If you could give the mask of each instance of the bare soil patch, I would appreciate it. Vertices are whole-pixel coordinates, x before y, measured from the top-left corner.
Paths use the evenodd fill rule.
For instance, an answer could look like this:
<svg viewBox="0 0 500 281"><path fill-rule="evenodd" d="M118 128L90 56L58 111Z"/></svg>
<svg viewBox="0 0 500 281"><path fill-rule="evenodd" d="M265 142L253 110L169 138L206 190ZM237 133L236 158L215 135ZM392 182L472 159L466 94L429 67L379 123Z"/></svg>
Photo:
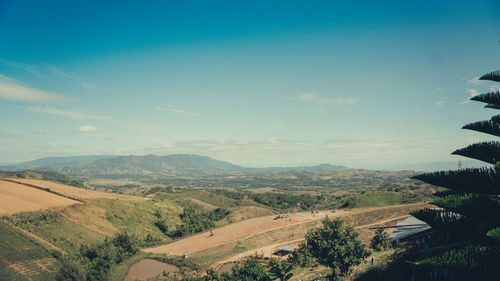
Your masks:
<svg viewBox="0 0 500 281"><path fill-rule="evenodd" d="M143 280L154 277L163 273L164 272L173 273L179 270L177 266L169 264L152 259L148 259L146 258L139 261L133 264L128 270L127 274L124 278L123 281Z"/></svg>
<svg viewBox="0 0 500 281"><path fill-rule="evenodd" d="M143 252L154 253L159 253L173 255L179 255L193 253L203 249L209 248L229 241L233 241L262 232L281 227L309 221L324 219L328 214L330 217L339 216L345 211L339 211L335 213L327 212L317 213L296 213L290 214L288 218L275 219L277 215L255 218L227 225L213 230L213 236L209 231L180 240L169 244L151 248L144 249Z"/></svg>
<svg viewBox="0 0 500 281"><path fill-rule="evenodd" d="M54 207L60 207L75 204L79 204L80 202L45 191L34 188L21 184L0 180L0 215L8 215L21 212L37 211Z"/></svg>
<svg viewBox="0 0 500 281"><path fill-rule="evenodd" d="M102 192L90 190L87 189L74 187L55 182L43 180L29 179L6 178L6 180L14 182L21 184L26 184L36 186L42 188L46 188L53 192L72 198L80 199L101 198L111 199L134 200L145 200L145 198L136 196L125 195Z"/></svg>

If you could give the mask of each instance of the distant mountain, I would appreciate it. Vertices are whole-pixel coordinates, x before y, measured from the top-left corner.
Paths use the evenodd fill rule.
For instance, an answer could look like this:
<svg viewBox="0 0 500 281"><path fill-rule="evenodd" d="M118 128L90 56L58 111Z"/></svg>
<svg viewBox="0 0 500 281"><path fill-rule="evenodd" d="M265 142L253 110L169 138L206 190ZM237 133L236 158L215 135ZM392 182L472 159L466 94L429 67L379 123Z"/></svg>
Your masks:
<svg viewBox="0 0 500 281"><path fill-rule="evenodd" d="M101 159L114 157L116 156L104 155L89 155L85 156L78 156L56 157L49 157L41 158L34 160L20 163L12 165L8 165L0 166L0 169L5 170L23 170L36 169L47 168L52 169L69 168L78 167L82 166L87 165Z"/></svg>
<svg viewBox="0 0 500 281"><path fill-rule="evenodd" d="M206 175L224 171L244 171L242 167L223 161L216 160L212 158L204 156L183 154L174 154L176 155L160 156L153 155L137 156L131 155L100 159L87 165L66 170L69 174L78 175L101 176L116 176L120 175L137 176L149 176L153 175L164 176L187 176Z"/></svg>
<svg viewBox="0 0 500 281"><path fill-rule="evenodd" d="M274 172L278 173L280 172L301 171L305 171L310 172L323 170L324 171L336 171L345 170L348 168L344 166L333 165L327 164L319 164L321 165L310 166L306 166L286 167L276 167L262 168L252 169L252 170L260 172Z"/></svg>
<svg viewBox="0 0 500 281"><path fill-rule="evenodd" d="M50 170L73 176L94 177L109 177L113 178L130 176L135 177L149 177L153 176L162 177L189 176L202 176L218 174L241 173L274 173L294 171L309 171L326 170L333 171L346 169L346 167L327 164L323 164L315 166L283 167L255 168L248 168L233 164L229 162L217 160L206 156L187 154L175 154L164 156L151 155L137 156L132 155L126 156L87 156L53 157L44 158L9 166L0 167L3 170L20 170L27 169Z"/></svg>

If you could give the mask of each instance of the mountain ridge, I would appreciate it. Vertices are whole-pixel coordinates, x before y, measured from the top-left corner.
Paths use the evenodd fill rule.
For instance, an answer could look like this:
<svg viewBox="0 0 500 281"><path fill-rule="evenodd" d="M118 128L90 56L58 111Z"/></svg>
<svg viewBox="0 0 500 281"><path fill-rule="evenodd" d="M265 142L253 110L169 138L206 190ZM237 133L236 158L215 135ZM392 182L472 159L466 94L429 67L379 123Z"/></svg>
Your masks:
<svg viewBox="0 0 500 281"><path fill-rule="evenodd" d="M160 156L152 154L147 155L121 155L117 156L105 155L70 156L66 157L47 157L8 166L0 166L0 169L18 170L29 169L52 170L72 175L109 176L138 176L142 175L147 176L200 176L234 172L241 173L284 172L298 170L305 171L328 170L343 170L348 168L343 166L324 164L313 166L279 167L255 168L245 167L205 156L193 154L175 154Z"/></svg>

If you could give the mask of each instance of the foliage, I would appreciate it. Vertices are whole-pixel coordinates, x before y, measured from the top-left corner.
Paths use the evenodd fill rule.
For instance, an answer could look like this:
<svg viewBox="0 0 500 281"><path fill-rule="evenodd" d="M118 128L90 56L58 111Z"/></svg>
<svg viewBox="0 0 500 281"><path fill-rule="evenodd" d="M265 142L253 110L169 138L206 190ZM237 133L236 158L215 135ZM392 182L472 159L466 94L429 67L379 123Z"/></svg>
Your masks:
<svg viewBox="0 0 500 281"><path fill-rule="evenodd" d="M253 259L249 259L242 267L235 265L232 269L232 273L231 280L238 281L268 281L272 280L269 274L261 264L257 260Z"/></svg>
<svg viewBox="0 0 500 281"><path fill-rule="evenodd" d="M500 227L495 227L497 228L492 229L487 232L487 236L491 238L496 240L496 242L500 242Z"/></svg>
<svg viewBox="0 0 500 281"><path fill-rule="evenodd" d="M172 232L168 235L173 238L178 238L183 236L200 232L215 226L215 222L214 217L210 212L208 214L190 206L189 206L184 209L183 213L179 215L182 223L176 227L175 231Z"/></svg>
<svg viewBox="0 0 500 281"><path fill-rule="evenodd" d="M80 249L80 260L87 270L87 280L104 280L113 265L122 262L127 258L138 252L137 243L135 238L125 233L121 233L110 239L106 239L101 243L90 245L82 245Z"/></svg>
<svg viewBox="0 0 500 281"><path fill-rule="evenodd" d="M383 248L387 248L389 245L388 235L386 231L382 228L378 228L380 229L377 229L374 236L371 241L370 246L373 249L377 251L379 251Z"/></svg>
<svg viewBox="0 0 500 281"><path fill-rule="evenodd" d="M267 193L256 194L252 194L252 199L258 203L268 206L278 210L287 210L291 208L297 207L303 210L310 210L314 206L322 199L321 196L315 196L308 194L294 195L287 193L277 193L265 192Z"/></svg>
<svg viewBox="0 0 500 281"><path fill-rule="evenodd" d="M285 281L290 279L293 275L292 271L294 267L290 264L288 264L275 258L271 258L269 264L270 271L269 269L270 274L273 279L278 279L281 281Z"/></svg>
<svg viewBox="0 0 500 281"><path fill-rule="evenodd" d="M68 261L64 261L61 267L57 273L55 279L58 281L83 281L87 280L87 277L85 272L82 266L79 264L72 261L66 260Z"/></svg>
<svg viewBox="0 0 500 281"><path fill-rule="evenodd" d="M467 129L485 133L490 134L496 136L500 136L500 124L495 122L491 120L487 120L485 121L480 121L468 124L462 127L463 129Z"/></svg>
<svg viewBox="0 0 500 281"><path fill-rule="evenodd" d="M463 194L459 195L455 194L435 199L430 203L453 212L464 215L468 217L487 221L498 222L500 218L497 216L500 212L500 204L494 199L489 196L486 196L478 194Z"/></svg>
<svg viewBox="0 0 500 281"><path fill-rule="evenodd" d="M314 229L306 235L307 246L313 257L315 257L319 263L332 269L332 275L336 276L337 274L346 275L350 273L353 266L360 264L370 254L360 240L356 239L358 235L350 225L344 226L342 220L337 219L335 220L323 220L323 228Z"/></svg>
<svg viewBox="0 0 500 281"><path fill-rule="evenodd" d="M441 171L414 176L413 179L418 179L431 184L460 191L485 194L496 194L500 193L500 174L495 168L468 168L466 169L451 171Z"/></svg>
<svg viewBox="0 0 500 281"><path fill-rule="evenodd" d="M476 270L474 271L482 270L489 266L493 262L494 258L495 251L492 247L477 245L468 245L461 248L457 248L451 249L447 251L440 255L434 256L428 258L418 262L419 266L420 265L445 266L451 268L463 268L469 270Z"/></svg>
<svg viewBox="0 0 500 281"><path fill-rule="evenodd" d="M289 255L288 262L293 265L303 267L310 267L314 265L314 259L308 248L305 244L300 245L295 251L294 250L290 256Z"/></svg>
<svg viewBox="0 0 500 281"><path fill-rule="evenodd" d="M500 142L494 141L487 142L483 142L472 144L466 147L461 149L456 150L451 154L459 155L483 161L490 164L494 164L500 160Z"/></svg>

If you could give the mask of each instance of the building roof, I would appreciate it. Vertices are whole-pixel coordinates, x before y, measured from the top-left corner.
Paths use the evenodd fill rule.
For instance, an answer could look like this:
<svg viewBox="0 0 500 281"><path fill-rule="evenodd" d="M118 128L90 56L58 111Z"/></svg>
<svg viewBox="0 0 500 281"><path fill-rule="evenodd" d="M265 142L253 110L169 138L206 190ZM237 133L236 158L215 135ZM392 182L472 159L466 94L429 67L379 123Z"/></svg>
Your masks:
<svg viewBox="0 0 500 281"><path fill-rule="evenodd" d="M298 247L292 246L281 246L283 247L278 247L278 251L286 251L290 252L293 251Z"/></svg>
<svg viewBox="0 0 500 281"><path fill-rule="evenodd" d="M410 236L427 230L432 228L428 224L412 216L400 221L396 224L397 228L389 235L389 240L399 240Z"/></svg>

